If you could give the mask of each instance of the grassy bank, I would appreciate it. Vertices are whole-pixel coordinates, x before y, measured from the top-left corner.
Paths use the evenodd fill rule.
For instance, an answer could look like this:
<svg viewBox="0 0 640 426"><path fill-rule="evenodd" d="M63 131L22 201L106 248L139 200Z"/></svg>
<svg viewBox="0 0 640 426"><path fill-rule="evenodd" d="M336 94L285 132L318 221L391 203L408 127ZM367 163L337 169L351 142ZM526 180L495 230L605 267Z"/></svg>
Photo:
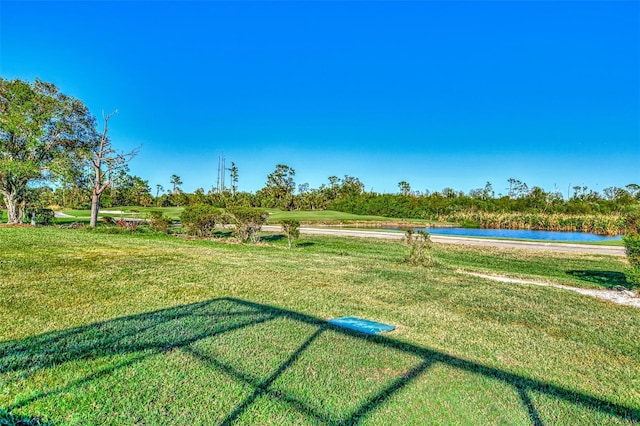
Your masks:
<svg viewBox="0 0 640 426"><path fill-rule="evenodd" d="M288 220L292 219L297 220L302 224L306 224L323 225L321 224L331 225L342 224L351 226L358 225L369 227L376 227L382 224L396 224L399 226L403 224L410 224L413 226L423 226L434 221L429 221L417 219L412 219L392 218L380 216L364 215L360 215L342 212L328 210L320 211L285 211L278 209L266 209L270 212L269 223L278 223L283 220Z"/></svg>
<svg viewBox="0 0 640 426"><path fill-rule="evenodd" d="M585 232L608 236L621 235L624 231L624 217L619 214L572 214L550 213L523 213L519 212L511 213L468 212L457 212L440 219L460 223L469 223L481 228L494 229L524 229L569 232Z"/></svg>
<svg viewBox="0 0 640 426"><path fill-rule="evenodd" d="M435 253L441 264L430 268L412 267L402 262L406 249L396 242L346 238L306 237L291 251L278 236L268 237L263 245L253 246L140 235L114 235L78 230L1 228L0 290L0 407L19 417L40 417L57 424L181 424L252 423L475 424L499 423L518 424L626 424L640 420L640 310L622 307L557 289L497 283L455 272L457 268L546 277L577 285L600 286L583 278L622 272L625 260L600 256L576 256L438 246ZM368 337L328 326L324 319L351 314L397 325L397 330L382 337Z"/></svg>

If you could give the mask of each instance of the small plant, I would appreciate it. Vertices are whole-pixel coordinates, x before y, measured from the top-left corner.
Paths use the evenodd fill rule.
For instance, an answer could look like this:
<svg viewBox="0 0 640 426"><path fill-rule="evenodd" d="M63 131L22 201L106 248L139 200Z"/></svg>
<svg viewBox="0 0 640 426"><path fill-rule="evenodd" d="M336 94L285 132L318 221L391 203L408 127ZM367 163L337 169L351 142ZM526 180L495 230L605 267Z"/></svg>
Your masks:
<svg viewBox="0 0 640 426"><path fill-rule="evenodd" d="M293 241L299 238L300 234L300 223L296 220L291 219L287 220L283 220L281 223L282 229L285 234L287 238L288 244L288 248L291 249Z"/></svg>
<svg viewBox="0 0 640 426"><path fill-rule="evenodd" d="M122 218L116 222L118 227L118 228L130 230L132 231L136 231L138 227L138 223L135 221L127 221L126 219Z"/></svg>
<svg viewBox="0 0 640 426"><path fill-rule="evenodd" d="M168 233L173 221L168 217L164 216L162 211L155 210L150 212L150 220L149 218L150 229L155 232L159 232Z"/></svg>
<svg viewBox="0 0 640 426"><path fill-rule="evenodd" d="M409 253L405 259L406 262L412 265L421 266L431 266L435 263L431 252L432 244L429 233L423 230L414 231L412 228L405 231L405 236L404 241L407 245L409 249Z"/></svg>
<svg viewBox="0 0 640 426"><path fill-rule="evenodd" d="M117 221L112 217L108 216L102 216L100 219L101 222L108 225L117 225Z"/></svg>
<svg viewBox="0 0 640 426"><path fill-rule="evenodd" d="M214 235L216 226L223 214L223 213L220 209L206 205L187 206L180 215L180 220L183 227L188 235L193 235L201 237L210 237Z"/></svg>
<svg viewBox="0 0 640 426"><path fill-rule="evenodd" d="M261 229L262 225L266 223L268 219L268 213L262 210L245 207L235 207L229 210L235 226L235 233L239 240L243 242L249 241L250 242L255 243L259 241L258 233Z"/></svg>

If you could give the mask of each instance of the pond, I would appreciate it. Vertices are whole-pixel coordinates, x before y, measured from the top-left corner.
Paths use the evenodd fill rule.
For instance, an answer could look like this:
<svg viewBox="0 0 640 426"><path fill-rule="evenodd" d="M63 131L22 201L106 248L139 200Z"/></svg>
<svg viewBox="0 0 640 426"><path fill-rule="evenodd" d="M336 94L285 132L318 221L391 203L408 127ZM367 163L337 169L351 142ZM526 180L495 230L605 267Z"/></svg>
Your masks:
<svg viewBox="0 0 640 426"><path fill-rule="evenodd" d="M608 237L589 233L577 232L569 232L526 230L494 229L462 228L454 227L435 227L433 228L416 228L416 231L422 229L434 235L466 236L471 237L505 238L514 239L545 240L581 242L595 242L616 240L620 240L621 236Z"/></svg>

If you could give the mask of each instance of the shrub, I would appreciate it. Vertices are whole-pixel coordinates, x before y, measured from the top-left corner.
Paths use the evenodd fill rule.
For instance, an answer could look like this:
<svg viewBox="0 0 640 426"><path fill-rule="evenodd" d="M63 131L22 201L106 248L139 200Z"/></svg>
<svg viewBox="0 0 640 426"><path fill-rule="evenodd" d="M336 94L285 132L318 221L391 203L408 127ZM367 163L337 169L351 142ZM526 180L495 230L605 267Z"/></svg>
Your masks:
<svg viewBox="0 0 640 426"><path fill-rule="evenodd" d="M640 235L634 235L624 236L623 239L625 245L627 257L630 264L629 268L625 272L627 279L632 286L636 287L640 287Z"/></svg>
<svg viewBox="0 0 640 426"><path fill-rule="evenodd" d="M460 222L460 227L465 228L480 228L480 224L477 222L469 219L465 219Z"/></svg>
<svg viewBox="0 0 640 426"><path fill-rule="evenodd" d="M112 218L114 217L106 216L101 216L100 219L101 222L108 225L116 225L117 223L116 219Z"/></svg>
<svg viewBox="0 0 640 426"><path fill-rule="evenodd" d="M46 208L36 208L29 213L25 219L31 220L34 214L35 216L35 220L36 224L41 225L50 225L53 223L54 215L54 211L50 209Z"/></svg>
<svg viewBox="0 0 640 426"><path fill-rule="evenodd" d="M626 272L627 279L634 287L640 287L640 209L637 208L628 212L625 219L625 235L623 238L627 256L630 266Z"/></svg>
<svg viewBox="0 0 640 426"><path fill-rule="evenodd" d="M431 255L432 242L430 238L430 234L422 230L415 232L413 229L405 230L405 236L404 241L409 248L409 253L405 259L406 262L412 265L431 266L435 263L432 254Z"/></svg>
<svg viewBox="0 0 640 426"><path fill-rule="evenodd" d="M184 209L180 216L180 220L183 227L188 235L193 235L201 237L210 237L214 235L216 223L219 221L223 213L220 209L207 205L198 205L194 206L189 206Z"/></svg>
<svg viewBox="0 0 640 426"><path fill-rule="evenodd" d="M129 221L123 218L122 218L117 221L117 225L119 228L128 229L126 230L136 231L138 227L138 223L135 221Z"/></svg>
<svg viewBox="0 0 640 426"><path fill-rule="evenodd" d="M155 210L150 212L150 220L149 218L150 229L155 232L159 232L168 233L171 225L172 225L173 221L169 218L163 215L163 212Z"/></svg>
<svg viewBox="0 0 640 426"><path fill-rule="evenodd" d="M235 225L235 233L238 239L244 242L249 241L254 243L259 241L258 233L261 229L262 225L266 223L268 219L268 213L263 210L245 207L234 207L229 210L232 220Z"/></svg>
<svg viewBox="0 0 640 426"><path fill-rule="evenodd" d="M300 223L296 220L290 219L288 220L283 220L281 223L282 229L285 234L287 238L288 244L288 248L291 249L292 241L300 237Z"/></svg>

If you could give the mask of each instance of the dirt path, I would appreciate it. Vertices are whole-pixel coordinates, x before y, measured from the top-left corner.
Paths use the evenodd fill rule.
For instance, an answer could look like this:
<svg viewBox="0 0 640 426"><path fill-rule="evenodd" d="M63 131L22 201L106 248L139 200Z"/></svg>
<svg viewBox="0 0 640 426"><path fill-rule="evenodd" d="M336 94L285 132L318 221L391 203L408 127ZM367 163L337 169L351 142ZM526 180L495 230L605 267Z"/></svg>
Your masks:
<svg viewBox="0 0 640 426"><path fill-rule="evenodd" d="M58 211L54 211L54 217L59 218L72 218L77 217L79 216L74 216ZM118 210L100 210L99 213L102 214L126 214L122 211ZM88 217L90 216L85 216Z"/></svg>
<svg viewBox="0 0 640 426"><path fill-rule="evenodd" d="M69 215L65 213L57 211L54 211L54 217L59 218L73 218L74 216Z"/></svg>
<svg viewBox="0 0 640 426"><path fill-rule="evenodd" d="M589 289L579 288L558 284L547 282L542 282L518 279L463 271L457 271L461 273L495 281L528 285L534 285L558 288L571 291L590 296L609 301L622 305L640 308L640 297L637 297L637 294L631 291Z"/></svg>
<svg viewBox="0 0 640 426"><path fill-rule="evenodd" d="M538 242L487 239L463 237L441 236L431 234L431 240L434 242L448 244L459 244L477 246L490 246L494 247L526 249L585 254L597 254L619 256L625 256L625 251L624 247L616 246L606 246L579 244ZM371 230L354 230L330 228L312 228L302 227L300 230L302 234L348 236L371 238L392 239L402 239L404 234L397 232L387 232ZM282 229L278 226L263 226L262 230L276 232Z"/></svg>

